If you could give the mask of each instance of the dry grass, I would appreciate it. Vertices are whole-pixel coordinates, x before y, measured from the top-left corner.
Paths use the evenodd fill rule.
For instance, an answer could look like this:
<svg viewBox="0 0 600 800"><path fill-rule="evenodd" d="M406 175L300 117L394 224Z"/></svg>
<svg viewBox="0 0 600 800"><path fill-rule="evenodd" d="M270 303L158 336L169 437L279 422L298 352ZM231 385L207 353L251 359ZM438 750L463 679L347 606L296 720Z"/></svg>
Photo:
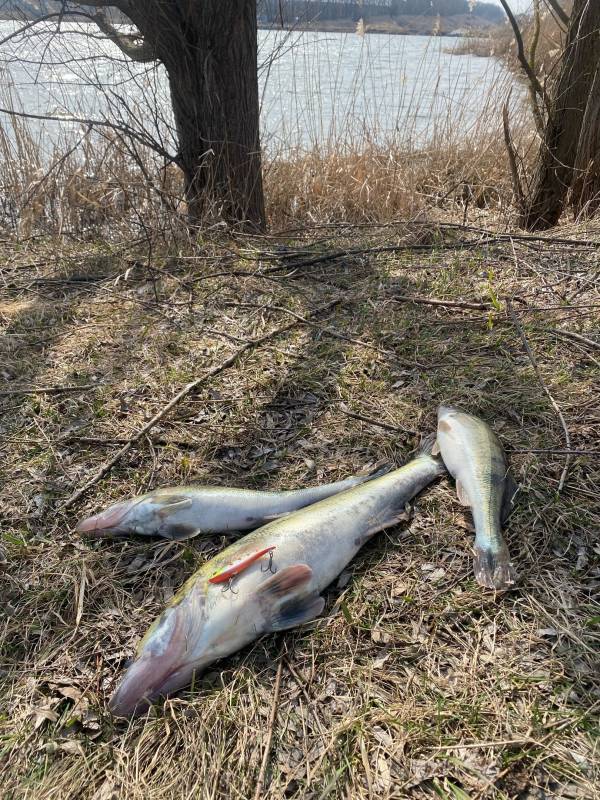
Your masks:
<svg viewBox="0 0 600 800"><path fill-rule="evenodd" d="M463 38L451 52L458 54L471 54L484 57L493 56L502 59L511 70L522 75L522 68L519 63L515 38L512 29L508 23L482 32L476 36ZM542 2L541 7L539 37L535 52L534 67L539 77L545 79L551 78L555 72L557 61L564 47L565 39L565 31ZM526 51L530 57L532 43L534 39L536 27L533 16L526 17L522 16L518 19ZM562 2L562 6L568 13L570 10L570 2Z"/></svg>
<svg viewBox="0 0 600 800"><path fill-rule="evenodd" d="M117 727L106 712L106 701L141 633L193 568L224 545L221 537L171 545L141 541L87 542L71 532L78 516L150 487L196 480L276 489L335 479L381 458L405 462L416 437L347 417L341 404L365 416L419 432L431 430L439 401L455 401L490 420L509 449L563 447L560 425L539 386L502 300L511 294L545 378L566 416L576 450L598 450L598 350L550 332L563 328L598 340L597 248L488 240L474 232L428 224L399 224L385 228L324 228L260 240L244 238L200 242L194 250L154 251L150 266L135 244L62 244L33 237L18 248L4 243L0 315L4 329L0 367L4 388L89 384L96 388L67 393L1 396L2 483L0 509L6 556L2 627L2 796L8 798L252 798L259 773L279 658L285 659L264 798L598 798L598 542L599 456L575 456L564 495L556 495L563 454L516 452L511 459L522 490L507 535L521 581L512 593L497 598L474 585L471 569L469 521L447 479L421 495L411 522L374 539L328 592L325 617L301 630L263 639L213 668L196 686L144 719ZM379 349L375 350L303 325L243 359L200 393L189 397L67 516L57 506L185 383L226 358L240 343L287 321L274 305L303 312L342 293L345 302L318 322ZM289 254L402 243L429 245L429 250L347 256L298 269ZM394 295L490 302L489 312L394 301ZM600 239L597 230L572 230L565 235ZM456 247L462 237L472 241L468 250Z"/></svg>
<svg viewBox="0 0 600 800"><path fill-rule="evenodd" d="M510 212L512 193L505 150L500 139L476 127L474 131L447 130L442 126L427 148L407 140L339 142L290 154L265 158L265 192L270 226L275 228L327 222L385 222L433 208L449 213L469 216L469 208L483 209L499 218ZM182 233L183 187L180 171L148 150L138 146L135 161L124 149L122 140L110 135L85 137L75 149L76 140L69 138L60 141L49 158L43 154L43 142L29 125L15 117L8 128L0 128L0 185L2 189L0 228L22 240L41 234L95 239L99 233L114 241L130 235L148 238L149 232L169 239Z"/></svg>
<svg viewBox="0 0 600 800"><path fill-rule="evenodd" d="M444 139L427 148L390 147L373 144L322 151L316 148L312 152L289 159L275 161L266 168L266 186L269 217L274 225L281 227L293 221L297 224L310 224L316 222L384 222L417 214L433 207L461 213L470 205L502 217L509 209L512 195L505 152L497 137L476 135L471 140L467 136L460 142Z"/></svg>

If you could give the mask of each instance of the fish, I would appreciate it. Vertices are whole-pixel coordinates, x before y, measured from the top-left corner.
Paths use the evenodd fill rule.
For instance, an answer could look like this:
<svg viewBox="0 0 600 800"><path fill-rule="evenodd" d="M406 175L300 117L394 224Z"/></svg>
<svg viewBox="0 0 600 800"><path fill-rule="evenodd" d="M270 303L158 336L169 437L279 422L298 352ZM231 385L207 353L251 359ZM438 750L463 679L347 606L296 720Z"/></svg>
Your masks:
<svg viewBox="0 0 600 800"><path fill-rule="evenodd" d="M321 593L376 533L406 518L406 505L418 493L445 471L441 460L431 456L433 436L426 440L417 456L406 465L272 522L246 535L200 567L182 587L151 626L139 644L137 654L109 702L109 708L116 717L137 716L158 700L189 685L212 663L235 652L264 634L289 629L314 619L323 613L325 601ZM268 550L262 558L253 559L225 587L211 583L210 578L254 554Z"/></svg>
<svg viewBox="0 0 600 800"><path fill-rule="evenodd" d="M487 423L477 417L452 407L441 405L438 410L438 423L436 444L432 451L440 454L449 472L455 480L458 499L462 504L471 508L476 535L474 545L474 572L477 582L484 587L499 590L509 589L516 582L516 574L501 530L512 510L514 496L518 488L509 471L506 456L499 440Z"/></svg>
<svg viewBox="0 0 600 800"><path fill-rule="evenodd" d="M129 535L154 536L174 540L186 540L201 534L209 535L257 528L274 519L376 478L390 470L390 466L386 465L368 474L354 476L337 482L315 487L279 492L210 486L164 487L113 505L102 511L79 522L75 530L90 536L124 536Z"/></svg>

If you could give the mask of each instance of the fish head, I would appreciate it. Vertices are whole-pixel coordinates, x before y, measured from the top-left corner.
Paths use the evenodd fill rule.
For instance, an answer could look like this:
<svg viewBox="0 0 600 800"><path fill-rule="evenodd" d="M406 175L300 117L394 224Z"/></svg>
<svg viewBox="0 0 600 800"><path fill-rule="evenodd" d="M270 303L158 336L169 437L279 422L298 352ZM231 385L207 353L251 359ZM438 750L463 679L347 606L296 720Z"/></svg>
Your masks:
<svg viewBox="0 0 600 800"><path fill-rule="evenodd" d="M441 405L438 409L438 419L437 436L438 442L441 446L443 441L449 439L456 439L461 422L461 418L465 415L454 407Z"/></svg>
<svg viewBox="0 0 600 800"><path fill-rule="evenodd" d="M463 437L465 417L470 417L454 407L441 405L438 410L438 421L436 439L437 449L441 454L445 464L450 473L455 477L459 471L464 458Z"/></svg>
<svg viewBox="0 0 600 800"><path fill-rule="evenodd" d="M134 534L150 536L163 536L167 538L178 539L188 538L198 532L198 526L190 514L193 504L192 498L184 494L181 490L167 490L163 489L113 505L101 512L79 522L75 530L93 536L116 535L129 535Z"/></svg>
<svg viewBox="0 0 600 800"><path fill-rule="evenodd" d="M254 606L251 595L244 599L241 592L223 591L222 587L209 585L205 574L196 574L189 580L148 630L139 645L136 657L129 667L109 703L109 708L115 716L124 717L135 716L146 711L153 702L191 684L209 664L241 648L257 635L257 627L253 624Z"/></svg>

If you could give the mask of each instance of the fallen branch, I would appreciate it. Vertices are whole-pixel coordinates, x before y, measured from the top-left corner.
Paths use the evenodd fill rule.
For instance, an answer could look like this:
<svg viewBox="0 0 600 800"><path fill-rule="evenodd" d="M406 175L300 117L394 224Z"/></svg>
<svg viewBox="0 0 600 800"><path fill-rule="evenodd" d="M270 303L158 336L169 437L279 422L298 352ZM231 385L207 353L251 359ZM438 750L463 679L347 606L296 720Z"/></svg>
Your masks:
<svg viewBox="0 0 600 800"><path fill-rule="evenodd" d="M580 455L600 455L600 450L574 450L546 448L537 449L535 448L521 448L513 449L507 448L508 452L513 453L523 453L546 454L557 454Z"/></svg>
<svg viewBox="0 0 600 800"><path fill-rule="evenodd" d="M454 307L467 309L482 310L489 311L493 309L490 303L475 303L459 301L454 301L435 299L430 299L411 296L398 295L394 294L391 299L395 300L442 307Z"/></svg>
<svg viewBox="0 0 600 800"><path fill-rule="evenodd" d="M565 419L559 406L547 387L540 370L536 359L532 351L523 328L513 309L510 299L507 298L507 310L518 332L533 368L540 383L559 419L564 432L567 452L571 450L571 437ZM570 452L566 458L564 467L559 481L558 490L559 493L563 490L566 480L571 459Z"/></svg>
<svg viewBox="0 0 600 800"><path fill-rule="evenodd" d="M182 400L194 390L205 384L211 379L235 364L243 354L286 332L299 324L299 320L295 319L294 321L275 329L268 333L256 339L250 340L233 353L229 358L200 377L188 384L181 390L133 436L125 444L112 458L108 460L92 478L70 496L59 508L64 511L69 508L83 496L89 489L100 481L124 455L176 406ZM307 318L323 313L341 302L343 298L337 298L307 313ZM305 321L306 317L300 320Z"/></svg>
<svg viewBox="0 0 600 800"><path fill-rule="evenodd" d="M359 248L350 248L343 250L336 250L296 262L289 260L277 267L271 268L271 272L281 269L297 269L318 264L328 261L360 255L372 255L415 251L420 252L433 252L439 249L469 249L494 243L496 236L487 240L457 240L452 242L429 244L413 244L387 245ZM289 259L289 254L283 257Z"/></svg>
<svg viewBox="0 0 600 800"><path fill-rule="evenodd" d="M323 334L339 340L347 342L395 359L400 364L407 367L425 369L432 368L432 365L426 365L417 361L412 361L398 357L394 352L355 338L349 337L332 328L319 325L284 307L278 306L270 306L266 307L264 304L242 303L231 301L227 301L222 304L228 307L253 308L268 310L274 310L282 312L292 316L300 322L305 324L313 328Z"/></svg>
<svg viewBox="0 0 600 800"><path fill-rule="evenodd" d="M396 433L402 433L412 435L416 435L417 432L413 430L385 423L351 411L342 403L340 405L340 409L343 414L347 416L384 429Z"/></svg>
<svg viewBox="0 0 600 800"><path fill-rule="evenodd" d="M573 340L589 346L595 349L600 350L600 343L579 334L570 331L566 331L561 329L549 328L547 331Z"/></svg>
<svg viewBox="0 0 600 800"><path fill-rule="evenodd" d="M278 666L273 691L272 701L264 753L256 786L254 796L254 800L258 800L262 797L266 771L270 753L274 726L280 691L281 680L283 664L283 655L281 655Z"/></svg>
<svg viewBox="0 0 600 800"><path fill-rule="evenodd" d="M7 396L25 395L32 394L52 394L74 392L90 390L99 388L102 384L81 384L83 385L71 386L54 386L38 387L18 388L4 391L0 391L0 397Z"/></svg>

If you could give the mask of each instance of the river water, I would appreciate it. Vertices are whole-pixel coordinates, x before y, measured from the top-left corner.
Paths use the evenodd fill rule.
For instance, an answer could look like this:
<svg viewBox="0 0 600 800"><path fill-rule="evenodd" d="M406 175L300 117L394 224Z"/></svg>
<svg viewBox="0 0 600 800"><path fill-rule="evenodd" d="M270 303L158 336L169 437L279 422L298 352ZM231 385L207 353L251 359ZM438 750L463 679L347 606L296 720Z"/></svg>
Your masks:
<svg viewBox="0 0 600 800"><path fill-rule="evenodd" d="M285 152L301 148L391 143L424 145L486 126L497 128L500 108L513 80L495 59L451 54L458 40L445 37L340 34L336 33L259 31L259 67L263 145L273 152ZM94 25L64 22L58 32L54 24L41 24L0 45L0 105L42 115L63 115L114 120L143 129L163 142L166 150L173 151L173 140L166 79L161 67L130 64L113 45L102 38ZM65 133L72 135L80 125L33 120L29 123L48 149ZM21 26L13 22L1 22L0 41ZM7 115L0 115L4 125Z"/></svg>

